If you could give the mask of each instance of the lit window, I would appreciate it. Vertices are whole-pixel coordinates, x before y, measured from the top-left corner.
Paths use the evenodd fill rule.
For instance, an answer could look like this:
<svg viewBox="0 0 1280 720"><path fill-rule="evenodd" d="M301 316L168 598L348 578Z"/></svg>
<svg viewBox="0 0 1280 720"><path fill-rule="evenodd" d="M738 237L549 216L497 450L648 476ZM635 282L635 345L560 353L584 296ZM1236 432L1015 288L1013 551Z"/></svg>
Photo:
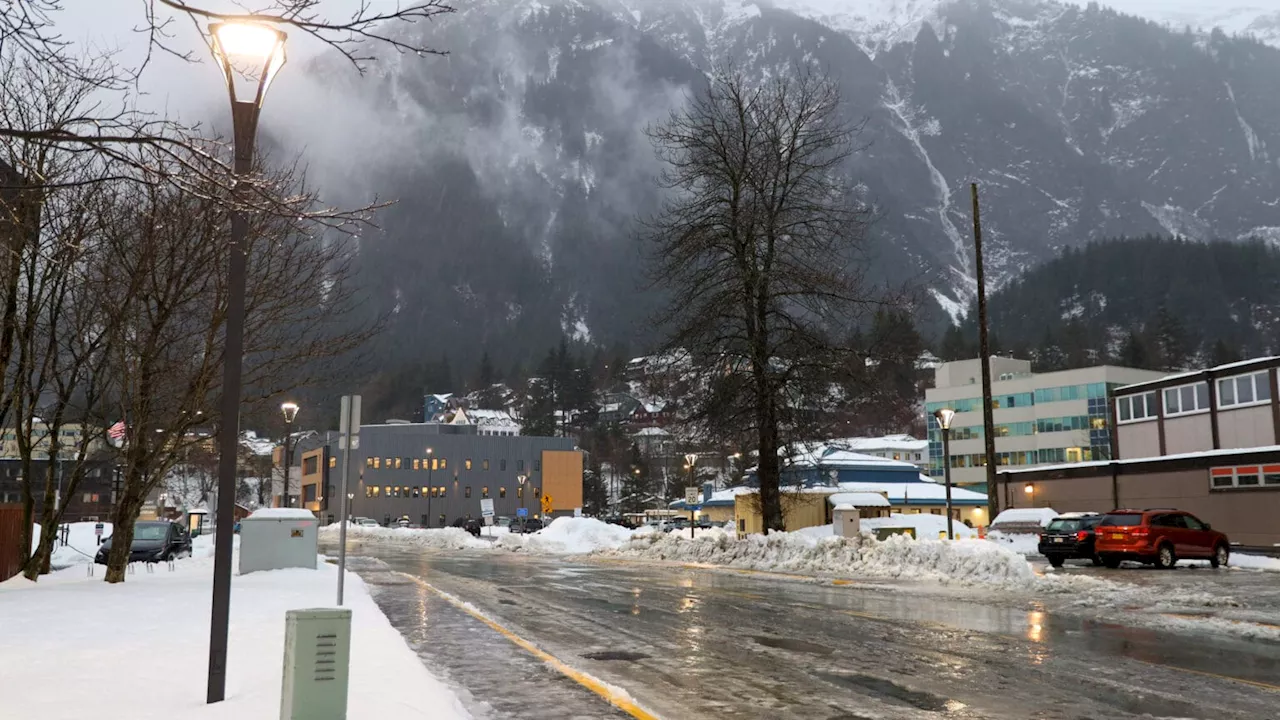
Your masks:
<svg viewBox="0 0 1280 720"><path fill-rule="evenodd" d="M433 458L431 460L431 469L434 470L439 469L439 465L440 463L439 459Z"/></svg>
<svg viewBox="0 0 1280 720"><path fill-rule="evenodd" d="M335 468L336 466L336 457L331 457L329 458L329 462L328 464L329 468Z"/></svg>
<svg viewBox="0 0 1280 720"><path fill-rule="evenodd" d="M472 461L469 457L467 460L466 458L464 465L466 470L471 470L472 468Z"/></svg>
<svg viewBox="0 0 1280 720"><path fill-rule="evenodd" d="M489 460L485 458L482 462L482 469L487 472L490 468Z"/></svg>
<svg viewBox="0 0 1280 720"><path fill-rule="evenodd" d="M489 498L489 487L487 486L483 486L482 489L482 498Z"/></svg>
<svg viewBox="0 0 1280 720"><path fill-rule="evenodd" d="M400 469L402 465L402 458L396 457L394 460L394 469Z"/></svg>
<svg viewBox="0 0 1280 720"><path fill-rule="evenodd" d="M374 458L366 458L366 467L374 467Z"/></svg>
<svg viewBox="0 0 1280 720"><path fill-rule="evenodd" d="M430 496L433 497L437 497L438 495L438 490L436 487L432 487L431 489L430 487Z"/></svg>
<svg viewBox="0 0 1280 720"><path fill-rule="evenodd" d="M421 460L418 458L414 458L412 470L418 470L422 469L421 464Z"/></svg>
<svg viewBox="0 0 1280 720"><path fill-rule="evenodd" d="M370 498L374 496L376 488L366 486L365 490L365 494L366 498Z"/></svg>
<svg viewBox="0 0 1280 720"><path fill-rule="evenodd" d="M392 497L391 487L389 486L383 486L383 495L386 497Z"/></svg>
<svg viewBox="0 0 1280 720"><path fill-rule="evenodd" d="M384 467L387 469L392 469L392 458L388 457L383 460Z"/></svg>
<svg viewBox="0 0 1280 720"><path fill-rule="evenodd" d="M420 497L419 487L414 486L412 489L412 495L415 499L416 498Z"/></svg>
<svg viewBox="0 0 1280 720"><path fill-rule="evenodd" d="M372 486L372 496L375 497L379 497L380 493L380 489L379 486Z"/></svg>
<svg viewBox="0 0 1280 720"><path fill-rule="evenodd" d="M372 458L372 466L374 469L378 469L381 467L380 462L380 458L374 457L376 458Z"/></svg>
<svg viewBox="0 0 1280 720"><path fill-rule="evenodd" d="M499 498L505 498L507 490L505 486L499 488Z"/></svg>
<svg viewBox="0 0 1280 720"><path fill-rule="evenodd" d="M446 487L442 486L438 488L439 492L439 497L443 498L446 497Z"/></svg>
<svg viewBox="0 0 1280 720"><path fill-rule="evenodd" d="M447 458L440 458L439 461L439 465L440 469L446 469L447 467Z"/></svg>

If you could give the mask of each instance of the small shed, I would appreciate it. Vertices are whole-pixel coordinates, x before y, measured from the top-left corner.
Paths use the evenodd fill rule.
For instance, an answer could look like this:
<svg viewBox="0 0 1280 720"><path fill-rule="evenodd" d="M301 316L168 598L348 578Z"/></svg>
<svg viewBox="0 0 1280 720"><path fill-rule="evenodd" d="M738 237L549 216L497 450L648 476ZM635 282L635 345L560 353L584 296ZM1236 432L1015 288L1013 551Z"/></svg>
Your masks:
<svg viewBox="0 0 1280 720"><path fill-rule="evenodd" d="M289 568L316 568L319 520L310 511L299 508L263 508L254 512L241 521L239 565L240 574L256 571Z"/></svg>

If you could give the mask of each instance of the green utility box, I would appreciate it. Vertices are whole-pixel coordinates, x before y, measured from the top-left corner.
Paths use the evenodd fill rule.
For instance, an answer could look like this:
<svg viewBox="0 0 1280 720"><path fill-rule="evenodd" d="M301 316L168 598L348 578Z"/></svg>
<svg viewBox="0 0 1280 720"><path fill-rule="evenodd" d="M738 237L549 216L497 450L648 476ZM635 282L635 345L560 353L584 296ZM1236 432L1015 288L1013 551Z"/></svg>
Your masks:
<svg viewBox="0 0 1280 720"><path fill-rule="evenodd" d="M280 720L345 720L347 713L350 649L351 610L347 609L321 609L287 610L282 699Z"/></svg>

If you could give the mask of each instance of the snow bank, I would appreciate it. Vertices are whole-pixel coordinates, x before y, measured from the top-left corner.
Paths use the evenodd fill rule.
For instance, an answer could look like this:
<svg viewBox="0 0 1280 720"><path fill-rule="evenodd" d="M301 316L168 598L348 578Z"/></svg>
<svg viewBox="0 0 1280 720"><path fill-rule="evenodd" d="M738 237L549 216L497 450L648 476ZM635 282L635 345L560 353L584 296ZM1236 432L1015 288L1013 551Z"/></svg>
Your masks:
<svg viewBox="0 0 1280 720"><path fill-rule="evenodd" d="M492 542L476 538L464 530L457 528L422 529L371 527L348 525L347 532L348 541L375 542L382 544L451 550L473 548L492 548ZM320 528L318 535L320 542L338 542L340 525L335 523Z"/></svg>
<svg viewBox="0 0 1280 720"><path fill-rule="evenodd" d="M527 535L509 534L499 537L498 545L506 549L517 549L554 554L585 554L608 549L615 549L630 541L633 535L631 530L590 518L561 517L555 519L541 531Z"/></svg>
<svg viewBox="0 0 1280 720"><path fill-rule="evenodd" d="M1011 508L1000 512L991 524L993 528L1003 523L1037 523L1042 527L1046 526L1060 514L1051 508Z"/></svg>
<svg viewBox="0 0 1280 720"><path fill-rule="evenodd" d="M23 690L6 694L0 715L6 718L170 720L177 717L195 720L235 720L277 717L280 709L285 612L290 609L332 606L337 578L337 568L322 562L316 570L288 569L233 577L226 701L207 706L205 662L211 599L212 559L178 560L175 571L137 572L120 585L109 585L77 568L48 576L59 581L0 585L0 617L4 618L6 647L16 651L0 653L0 674L6 686ZM394 718L449 720L470 717L452 691L428 671L375 604L358 575L347 574L345 604L353 611L348 718L359 720ZM70 678L77 687L111 691L68 692Z"/></svg>
<svg viewBox="0 0 1280 720"><path fill-rule="evenodd" d="M721 531L691 540L674 534L637 536L615 551L605 551L624 557L704 563L762 570L775 570L927 581L1020 587L1032 587L1036 580L1028 563L1019 555L989 543L973 541L914 540L905 536L896 536L882 542L866 536L856 538L818 537L800 532L751 535L739 539L733 534Z"/></svg>
<svg viewBox="0 0 1280 720"><path fill-rule="evenodd" d="M1276 558L1258 555L1238 554L1232 553L1229 558L1229 567L1276 571L1280 571L1280 558Z"/></svg>
<svg viewBox="0 0 1280 720"><path fill-rule="evenodd" d="M99 543L95 534L95 522L76 522L69 524L68 545L56 545L51 557L51 567L56 570L79 564L91 563L97 551ZM38 545L42 530L40 524L33 524L32 553ZM104 521L102 539L112 536L113 524Z"/></svg>
<svg viewBox="0 0 1280 720"><path fill-rule="evenodd" d="M999 531L993 531L987 534L987 540L998 544L1006 548L1023 555L1038 555L1039 535L1026 533L1006 533Z"/></svg>
<svg viewBox="0 0 1280 720"><path fill-rule="evenodd" d="M946 517L942 515L924 514L892 514L887 518L866 518L860 520L860 529L873 532L877 529L888 527L910 527L915 529L917 539L940 539L945 538L947 527ZM953 520L953 534L957 539L976 538L978 534L976 530L967 526L962 522Z"/></svg>
<svg viewBox="0 0 1280 720"><path fill-rule="evenodd" d="M316 515L310 511L302 508L290 508L281 507L277 508L263 508L256 510L248 516L251 518L282 519L305 519L316 520Z"/></svg>

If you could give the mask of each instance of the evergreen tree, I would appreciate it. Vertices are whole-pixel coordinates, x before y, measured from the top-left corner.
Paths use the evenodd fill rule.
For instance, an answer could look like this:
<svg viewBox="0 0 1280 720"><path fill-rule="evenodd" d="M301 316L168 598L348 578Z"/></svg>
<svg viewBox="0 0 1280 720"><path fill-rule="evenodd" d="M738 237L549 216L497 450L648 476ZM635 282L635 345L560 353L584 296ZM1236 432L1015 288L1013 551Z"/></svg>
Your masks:
<svg viewBox="0 0 1280 720"><path fill-rule="evenodd" d="M491 359L489 352L485 350L482 356L477 379L477 407L485 409L500 409L502 401L499 391L495 386L498 382L498 376Z"/></svg>
<svg viewBox="0 0 1280 720"><path fill-rule="evenodd" d="M651 506L651 501L653 494L654 480L651 476L650 469L641 454L637 445L633 443L631 446L629 462L626 467L619 469L625 471L622 483L621 498L621 508L624 513L640 512Z"/></svg>
<svg viewBox="0 0 1280 720"><path fill-rule="evenodd" d="M1190 351L1187 333L1179 318L1168 310L1167 306L1161 303L1151 324L1151 336L1150 341L1156 354L1157 368L1168 372L1180 371L1186 367Z"/></svg>
<svg viewBox="0 0 1280 720"><path fill-rule="evenodd" d="M1210 354L1209 366L1216 366L1231 363L1238 362L1243 359L1238 351L1227 344L1222 338L1218 338L1213 345Z"/></svg>
<svg viewBox="0 0 1280 720"><path fill-rule="evenodd" d="M1120 349L1118 360L1120 364L1127 367L1143 369L1152 369L1155 363L1152 352L1144 335L1137 329L1131 329Z"/></svg>
<svg viewBox="0 0 1280 720"><path fill-rule="evenodd" d="M600 466L597 461L594 466L584 472L583 481L583 514L598 517L606 514L608 510L608 494L603 480Z"/></svg>
<svg viewBox="0 0 1280 720"><path fill-rule="evenodd" d="M959 326L948 324L937 353L940 359L947 361L953 361L974 358L977 350L967 341L963 332Z"/></svg>
<svg viewBox="0 0 1280 720"><path fill-rule="evenodd" d="M529 381L526 401L522 421L522 435L548 437L555 436L557 428L555 413L555 402L553 393L544 378L534 378Z"/></svg>

